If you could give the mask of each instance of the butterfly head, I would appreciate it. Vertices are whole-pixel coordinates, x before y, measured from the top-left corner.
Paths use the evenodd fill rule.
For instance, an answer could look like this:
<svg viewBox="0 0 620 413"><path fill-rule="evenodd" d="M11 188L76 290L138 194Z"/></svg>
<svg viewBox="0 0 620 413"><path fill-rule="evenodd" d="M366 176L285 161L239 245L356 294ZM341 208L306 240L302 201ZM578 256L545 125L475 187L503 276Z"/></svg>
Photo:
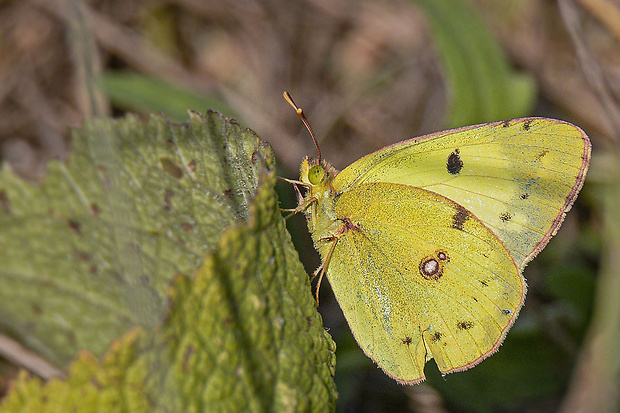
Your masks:
<svg viewBox="0 0 620 413"><path fill-rule="evenodd" d="M337 174L337 171L329 163L324 160L320 161L306 157L303 160L300 167L300 181L304 183L313 192L320 192L329 188L331 183Z"/></svg>

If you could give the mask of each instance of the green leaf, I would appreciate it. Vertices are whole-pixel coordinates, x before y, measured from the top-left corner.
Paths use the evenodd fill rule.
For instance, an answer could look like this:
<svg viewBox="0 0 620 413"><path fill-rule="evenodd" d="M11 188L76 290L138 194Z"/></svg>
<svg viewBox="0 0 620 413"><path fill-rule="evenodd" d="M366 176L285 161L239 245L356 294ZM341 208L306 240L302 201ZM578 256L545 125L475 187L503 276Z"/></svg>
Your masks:
<svg viewBox="0 0 620 413"><path fill-rule="evenodd" d="M285 229L275 196L275 175L272 171L262 176L256 197L251 205L249 220L226 230L214 253L208 255L195 277L177 276L170 289L170 309L165 323L150 332L137 328L115 343L100 363L86 351L73 363L67 381L56 379L46 384L23 373L1 407L6 412L28 411L45 412L70 411L143 412L236 411L329 411L335 408L336 393L333 380L335 347L322 325L309 289L309 282Z"/></svg>
<svg viewBox="0 0 620 413"><path fill-rule="evenodd" d="M414 0L421 6L430 22L436 47L444 69L451 102L448 122L448 126L453 127L506 119L526 115L532 108L535 97L535 85L530 76L512 71L499 46L483 24L466 3L461 0Z"/></svg>
<svg viewBox="0 0 620 413"><path fill-rule="evenodd" d="M102 90L107 94L115 106L143 113L155 113L162 112L173 121L180 122L185 120L187 115L187 108L198 110L204 110L209 107L224 113L234 114L231 108L215 95L200 95L188 90L171 84L163 80L142 74L120 71L108 71L100 77L98 83Z"/></svg>
<svg viewBox="0 0 620 413"><path fill-rule="evenodd" d="M191 113L189 124L173 125L158 115L145 124L132 116L119 121L95 120L87 122L83 129L74 132L72 152L67 162L52 162L43 185L26 184L5 168L0 174L0 328L56 364L65 365L81 349L87 349L98 355L132 326L140 324L150 329L159 323L165 310L165 299L170 281L175 275L191 275L201 264L205 253L213 252L224 230L249 218L248 204L255 197L260 175L274 168L273 153L254 133L213 112L204 117Z"/></svg>

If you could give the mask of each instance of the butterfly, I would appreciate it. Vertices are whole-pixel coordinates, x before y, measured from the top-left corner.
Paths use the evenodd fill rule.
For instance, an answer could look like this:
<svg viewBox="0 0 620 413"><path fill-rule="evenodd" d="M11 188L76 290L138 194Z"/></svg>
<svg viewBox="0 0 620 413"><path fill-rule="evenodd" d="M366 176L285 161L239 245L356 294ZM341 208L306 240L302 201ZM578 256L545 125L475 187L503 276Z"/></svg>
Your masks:
<svg viewBox="0 0 620 413"><path fill-rule="evenodd" d="M433 358L442 374L467 370L497 351L524 304L527 286L522 273L526 264L536 256L556 233L583 185L591 155L591 143L583 130L567 122L545 118L522 118L452 129L406 140L383 148L358 160L339 172L322 159L316 138L302 111L285 91L284 96L295 109L313 137L319 153L318 159L304 158L301 164L299 181L290 181L307 189L304 197L298 190L299 205L293 212L303 212L315 246L322 258L322 264L315 274L326 275L352 332L363 351L388 375L403 384L415 384L424 380L424 365Z"/></svg>

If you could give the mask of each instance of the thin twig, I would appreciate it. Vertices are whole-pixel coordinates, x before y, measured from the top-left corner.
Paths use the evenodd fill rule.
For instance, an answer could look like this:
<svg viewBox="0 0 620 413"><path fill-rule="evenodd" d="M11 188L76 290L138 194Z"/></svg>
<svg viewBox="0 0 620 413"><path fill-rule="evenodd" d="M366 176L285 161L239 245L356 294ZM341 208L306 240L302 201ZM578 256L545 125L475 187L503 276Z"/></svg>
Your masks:
<svg viewBox="0 0 620 413"><path fill-rule="evenodd" d="M26 369L46 380L54 378L65 378L65 373L61 370L55 367L41 357L41 356L26 348L16 341L4 335L0 334L0 356L18 366Z"/></svg>

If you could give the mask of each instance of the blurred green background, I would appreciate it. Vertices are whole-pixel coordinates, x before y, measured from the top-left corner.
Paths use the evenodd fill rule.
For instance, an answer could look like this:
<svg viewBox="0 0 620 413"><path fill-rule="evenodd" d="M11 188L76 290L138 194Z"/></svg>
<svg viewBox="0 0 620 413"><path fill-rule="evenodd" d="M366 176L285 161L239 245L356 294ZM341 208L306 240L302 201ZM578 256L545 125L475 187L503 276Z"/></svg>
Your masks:
<svg viewBox="0 0 620 413"><path fill-rule="evenodd" d="M593 159L585 186L558 234L525 272L529 287L526 305L499 352L470 371L441 377L432 361L427 366L427 383L405 388L384 375L357 347L326 282L322 283L320 312L338 347L336 375L340 411L527 412L617 411L620 388L620 272L615 261L620 257L618 144L620 124L618 103L620 64L620 4L599 0L564 1L416 0L368 1L182 0L156 1L0 0L0 156L26 179L37 180L44 176L46 160L67 155L69 129L88 117L117 116L126 111L144 114L161 111L173 122L187 121L187 110L215 109L234 118L274 146L281 176L295 179L302 156L316 152L303 126L281 95L287 89L305 112L320 140L323 156L340 169L365 154L408 137L457 126L529 115L556 117L579 125L592 137ZM309 274L320 265L301 216L289 220L289 229ZM0 360L0 395L19 367ZM280 186L282 207L293 207L296 199L289 185Z"/></svg>

